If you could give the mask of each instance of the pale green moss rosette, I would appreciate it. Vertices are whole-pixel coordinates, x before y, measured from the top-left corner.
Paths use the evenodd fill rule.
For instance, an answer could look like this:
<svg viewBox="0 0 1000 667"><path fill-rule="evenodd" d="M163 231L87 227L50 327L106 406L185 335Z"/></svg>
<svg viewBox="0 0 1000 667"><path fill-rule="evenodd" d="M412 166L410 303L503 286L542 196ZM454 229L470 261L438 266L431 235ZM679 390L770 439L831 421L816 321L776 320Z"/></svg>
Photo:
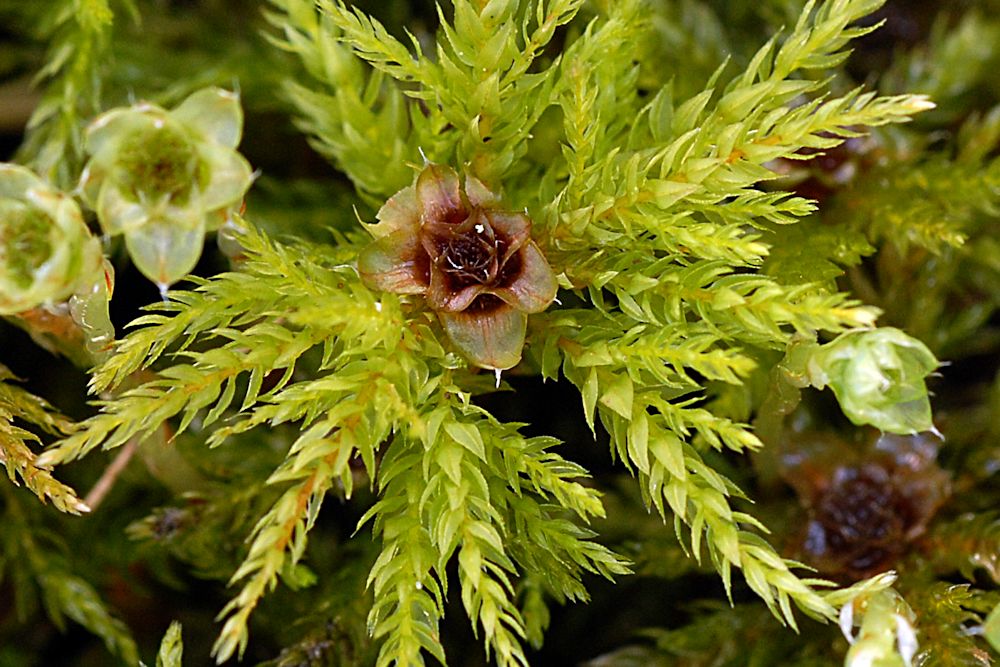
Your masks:
<svg viewBox="0 0 1000 667"><path fill-rule="evenodd" d="M884 431L901 434L910 434L934 429L925 378L938 367L938 361L930 350L918 340L895 328L886 327L871 330L850 332L821 347L813 354L809 363L809 374L813 385L821 389L828 385L833 390L844 413L854 423L872 425Z"/></svg>
<svg viewBox="0 0 1000 667"><path fill-rule="evenodd" d="M0 281L0 314L11 315L49 304L65 301L77 292L103 279L103 258L99 242L90 234L75 200L48 185L27 168L11 164L0 164Z"/></svg>
<svg viewBox="0 0 1000 667"><path fill-rule="evenodd" d="M227 210L240 202L252 181L252 171L247 161L235 150L242 133L242 111L236 94L212 87L194 93L171 111L146 102L105 112L92 123L86 132L86 149L91 158L83 172L80 186L84 199L96 212L103 231L109 235L122 234L133 262L142 273L164 289L194 269L200 255L205 233L220 227L226 220Z"/></svg>

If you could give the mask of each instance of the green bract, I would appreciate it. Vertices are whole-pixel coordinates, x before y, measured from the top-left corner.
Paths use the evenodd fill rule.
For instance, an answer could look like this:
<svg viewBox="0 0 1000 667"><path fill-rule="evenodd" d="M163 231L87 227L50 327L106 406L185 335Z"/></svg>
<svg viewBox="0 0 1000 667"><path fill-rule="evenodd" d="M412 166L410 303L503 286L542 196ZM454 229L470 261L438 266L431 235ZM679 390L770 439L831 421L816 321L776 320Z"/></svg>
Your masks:
<svg viewBox="0 0 1000 667"><path fill-rule="evenodd" d="M939 366L937 359L923 343L894 328L880 328L874 330L849 332L817 350L809 362L809 374L813 385L821 389L827 385L833 390L844 412L855 425L869 424L887 432L909 434L932 429L931 409L924 378Z"/></svg>
<svg viewBox="0 0 1000 667"><path fill-rule="evenodd" d="M91 157L81 177L81 190L86 201L96 212L105 234L123 234L132 260L143 274L163 287L177 281L194 267L201 253L204 234L225 222L227 210L240 201L252 182L251 167L236 150L242 131L242 111L236 94L211 87L194 93L171 111L146 102L106 112L93 121L86 133L86 150Z"/></svg>
<svg viewBox="0 0 1000 667"><path fill-rule="evenodd" d="M12 314L25 311L46 303L65 301L85 283L93 283L98 276L103 276L100 244L90 233L84 222L78 205L69 197L51 187L26 168L11 164L0 164L0 314Z"/></svg>

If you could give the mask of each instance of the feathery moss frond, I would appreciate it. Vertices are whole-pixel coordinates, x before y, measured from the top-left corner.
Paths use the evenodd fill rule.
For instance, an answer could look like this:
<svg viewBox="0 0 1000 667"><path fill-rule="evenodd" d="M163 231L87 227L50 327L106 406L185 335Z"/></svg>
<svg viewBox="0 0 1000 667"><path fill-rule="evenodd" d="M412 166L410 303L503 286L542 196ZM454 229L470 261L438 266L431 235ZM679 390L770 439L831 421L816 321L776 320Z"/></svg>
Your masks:
<svg viewBox="0 0 1000 667"><path fill-rule="evenodd" d="M15 420L24 421L51 435L65 435L73 430L73 423L65 417L59 414L44 400L10 383L16 379L8 369L0 364L0 456L11 480L16 484L18 478L43 501L51 500L54 506L61 511L77 514L90 510L77 496L74 490L55 479L50 471L38 464L36 456L27 443L41 443L38 435L16 425Z"/></svg>
<svg viewBox="0 0 1000 667"><path fill-rule="evenodd" d="M83 161L83 126L100 109L101 75L108 57L109 43L115 15L108 0L60 0L46 9L40 33L51 41L46 65L37 73L36 80L47 81L48 86L41 102L36 108L28 124L28 136L19 153L21 159L51 182L67 189L74 187ZM124 8L134 12L131 0L125 0Z"/></svg>
<svg viewBox="0 0 1000 667"><path fill-rule="evenodd" d="M910 244L936 252L947 246L961 247L973 230L966 227L966 222L977 215L996 215L1000 208L1000 160L957 162L938 159L922 165L907 164L905 168L870 179L858 186L852 196L865 201L864 211L852 216L856 228L864 231L872 243L887 239L899 245L904 253ZM839 208L834 206L830 215L837 215ZM851 206L848 201L841 206Z"/></svg>
<svg viewBox="0 0 1000 667"><path fill-rule="evenodd" d="M5 566L11 569L19 604L26 593L21 587L33 582L31 595L39 595L49 617L58 628L64 629L68 618L84 627L102 640L109 652L119 657L125 664L135 664L139 661L137 647L127 626L111 613L93 585L69 567L64 557L49 550L42 540L59 540L29 523L32 518L9 487L3 487L5 529L2 542Z"/></svg>
<svg viewBox="0 0 1000 667"><path fill-rule="evenodd" d="M603 512L596 493L575 481L586 472L548 451L552 439L529 439L466 404L469 398L448 379L449 354L434 362L439 347L424 324L403 321L400 301L384 297L379 301L360 286L354 269L301 247L275 245L248 229L241 238L248 256L241 270L201 282L193 292L171 292L171 301L155 308L176 315L145 315L107 363L95 371L95 385L112 389L160 358L176 360L144 382L102 403L103 411L44 454L48 463L72 460L97 447L111 448L149 433L176 415L178 434L197 421L200 430L227 416L208 438L211 445L224 446L230 438L259 426L298 422L302 431L266 483L284 488L251 533L249 553L230 581L242 588L221 613L226 620L214 651L220 661L245 650L249 616L264 594L274 588L282 571L299 562L325 496L337 483L349 496L354 485L349 465L357 457L378 484L383 496L370 511L394 569L384 571L377 560L371 579L376 600L369 622L376 636L385 638L380 661L406 662L425 649L436 653L436 626L447 585L447 564L455 554L467 612L484 631L484 639L503 664L526 664L521 643L525 633L512 586L520 567L537 567L543 550L545 559L566 564L546 580L546 589L559 599L583 598L582 573L595 572L609 577L627 570L615 554L588 539L594 535L555 514L568 510L584 521ZM392 452L414 446L420 477L403 468L397 481ZM315 379L296 380L294 370L313 348L322 353ZM403 494L418 493L397 521L389 518ZM391 433L397 433L380 466L375 457ZM433 556L429 561L412 553L424 539ZM275 385L262 392L264 378L279 370L282 376ZM408 621L400 613L416 604L425 611ZM412 569L396 572L400 558L417 558ZM403 596L398 578L404 575L414 591ZM401 543L394 527L399 521L407 524ZM260 307L252 317L240 309L250 304ZM512 559L504 545L510 539L515 546ZM456 405L448 396L466 396ZM203 349L207 340L220 345Z"/></svg>
<svg viewBox="0 0 1000 667"><path fill-rule="evenodd" d="M990 659L982 639L960 629L981 623L995 596L986 595L966 585L954 585L940 582L929 582L922 589L909 591L906 598L916 612L921 648L916 657L916 664L932 667L977 667L989 663Z"/></svg>
<svg viewBox="0 0 1000 667"><path fill-rule="evenodd" d="M968 514L936 527L931 536L932 541L941 545L948 545L948 549L935 549L932 564L935 569L942 572L957 571L968 580L974 582L977 570L983 569L994 582L1000 583L1000 518L995 511L978 514Z"/></svg>
<svg viewBox="0 0 1000 667"><path fill-rule="evenodd" d="M168 628L161 643L157 656L156 663L156 667L182 667L183 647L181 623L174 621Z"/></svg>

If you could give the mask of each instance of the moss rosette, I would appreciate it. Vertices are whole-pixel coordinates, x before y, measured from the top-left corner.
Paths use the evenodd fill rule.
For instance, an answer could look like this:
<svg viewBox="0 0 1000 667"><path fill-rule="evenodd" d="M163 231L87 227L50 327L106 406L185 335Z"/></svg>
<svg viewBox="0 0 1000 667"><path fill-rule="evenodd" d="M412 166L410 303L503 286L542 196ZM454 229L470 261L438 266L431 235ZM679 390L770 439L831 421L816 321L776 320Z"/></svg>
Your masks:
<svg viewBox="0 0 1000 667"><path fill-rule="evenodd" d="M213 88L196 91L171 111L146 102L105 112L93 121L86 131L86 150L91 157L82 174L80 189L87 204L96 211L102 230L109 235L122 234L133 262L144 275L161 286L171 285L192 270L200 257L205 232L219 228L226 221L227 211L240 202L253 181L249 163L235 150L242 134L243 115L237 95L224 90Z"/></svg>
<svg viewBox="0 0 1000 667"><path fill-rule="evenodd" d="M379 223L370 227L375 239L358 257L358 270L365 284L375 289L402 294L423 295L429 308L435 311L449 339L470 362L482 368L502 370L515 366L520 361L526 333L527 315L545 310L555 298L558 285L554 274L537 244L530 238L531 222L526 215L502 210L496 196L471 175L462 184L455 170L430 163L417 177L414 184L393 195L378 212Z"/></svg>
<svg viewBox="0 0 1000 667"><path fill-rule="evenodd" d="M885 327L872 330L846 333L825 347L814 358L810 373L818 380L817 387L829 385L834 392L845 415L856 425L872 425L886 432L901 434L913 434L934 429L925 378L938 367L938 361L930 350L920 341L895 328Z"/></svg>
<svg viewBox="0 0 1000 667"><path fill-rule="evenodd" d="M0 164L0 314L7 315L23 312L45 304L65 301L83 285L91 283L103 276L102 254L99 242L91 234L75 201L46 183L27 168L11 164Z"/></svg>

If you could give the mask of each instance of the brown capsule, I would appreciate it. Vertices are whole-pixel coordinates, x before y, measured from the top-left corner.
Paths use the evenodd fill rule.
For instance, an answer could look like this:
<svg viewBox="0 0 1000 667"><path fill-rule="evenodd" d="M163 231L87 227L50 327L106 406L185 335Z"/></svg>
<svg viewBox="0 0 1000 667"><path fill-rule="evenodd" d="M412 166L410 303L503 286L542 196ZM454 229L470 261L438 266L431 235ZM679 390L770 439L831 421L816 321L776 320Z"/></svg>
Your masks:
<svg viewBox="0 0 1000 667"><path fill-rule="evenodd" d="M859 580L890 569L911 547L915 539L921 535L949 492L950 476L936 465L937 438L929 434L906 436L885 434L864 448L856 449L829 435L800 434L808 443L787 456L783 474L799 494L808 515L806 526L798 540L799 557L827 577L846 582Z"/></svg>

